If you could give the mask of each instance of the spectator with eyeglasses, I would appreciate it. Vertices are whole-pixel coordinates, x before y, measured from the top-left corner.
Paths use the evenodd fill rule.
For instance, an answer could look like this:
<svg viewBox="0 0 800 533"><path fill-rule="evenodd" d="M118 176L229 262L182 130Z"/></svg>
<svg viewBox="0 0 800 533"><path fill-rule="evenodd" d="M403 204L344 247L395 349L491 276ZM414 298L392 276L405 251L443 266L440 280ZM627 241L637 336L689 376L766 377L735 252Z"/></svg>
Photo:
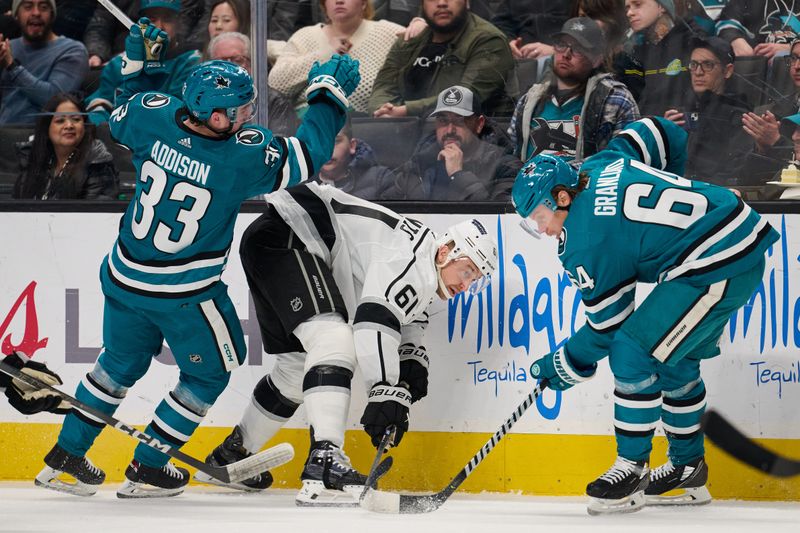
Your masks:
<svg viewBox="0 0 800 533"><path fill-rule="evenodd" d="M743 115L742 122L743 129L755 141L755 154L778 160L786 160L792 156L792 146L790 140L780 134L780 120L786 117L797 113L800 106L800 39L796 39L790 44L789 67L790 75L795 87L795 94L790 97L779 98L770 109L760 114L752 112Z"/></svg>
<svg viewBox="0 0 800 533"><path fill-rule="evenodd" d="M734 69L734 55L731 45L725 40L715 37L696 38L691 41L691 52L689 66L691 89L686 92L682 104L665 112L664 117L687 130L688 134L687 158L684 176L688 178L726 186L739 185L738 177L745 155L752 147L752 140L740 126L743 114L751 109L744 96L726 91L726 82L732 77Z"/></svg>
<svg viewBox="0 0 800 533"><path fill-rule="evenodd" d="M606 42L603 32L596 21L587 17L576 17L565 22L561 30L553 35L555 51L551 71L544 81L533 85L518 101L508 132L515 147L515 154L524 162L540 152L580 160L597 152L606 146L613 136L631 122L640 118L638 107L628 88L604 69L604 59L606 55Z"/></svg>
<svg viewBox="0 0 800 533"><path fill-rule="evenodd" d="M394 171L396 176L394 183L384 193L382 199L468 201L509 200L512 185L522 162L513 155L513 146L499 127L489 118L484 115L479 97L469 88L456 85L439 92L436 108L430 116L435 124L435 131L423 137L409 161Z"/></svg>
<svg viewBox="0 0 800 533"><path fill-rule="evenodd" d="M216 35L209 43L202 60L222 60L234 63L251 73L251 41L248 36L239 32L231 31ZM267 100L268 110L268 127L274 134L288 137L293 135L300 123L290 99L281 93L269 88Z"/></svg>

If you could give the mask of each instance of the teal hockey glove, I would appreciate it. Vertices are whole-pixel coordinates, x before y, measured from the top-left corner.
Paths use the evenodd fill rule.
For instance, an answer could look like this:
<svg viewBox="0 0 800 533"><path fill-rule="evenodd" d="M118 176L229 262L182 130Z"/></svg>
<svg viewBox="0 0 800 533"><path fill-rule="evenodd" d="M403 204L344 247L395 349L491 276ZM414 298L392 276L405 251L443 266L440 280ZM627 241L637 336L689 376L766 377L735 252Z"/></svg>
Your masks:
<svg viewBox="0 0 800 533"><path fill-rule="evenodd" d="M530 370L531 376L536 379L546 379L548 387L555 390L565 390L570 388L576 384L587 380L594 376L597 367L597 363L592 363L591 367L579 369L571 362L564 346L556 351L537 360L531 365Z"/></svg>
<svg viewBox="0 0 800 533"><path fill-rule="evenodd" d="M132 25L125 42L125 50L122 60L122 74L124 79L138 76L143 70L148 74L164 72L165 68L163 62L169 43L169 38L166 32L151 24L148 18L142 16L137 24Z"/></svg>
<svg viewBox="0 0 800 533"><path fill-rule="evenodd" d="M349 106L348 96L352 94L360 82L361 78L359 71L359 61L353 60L350 56L334 54L329 61L322 64L315 62L308 73L308 87L305 94L309 105L321 98L325 98L339 107L345 114L348 110Z"/></svg>

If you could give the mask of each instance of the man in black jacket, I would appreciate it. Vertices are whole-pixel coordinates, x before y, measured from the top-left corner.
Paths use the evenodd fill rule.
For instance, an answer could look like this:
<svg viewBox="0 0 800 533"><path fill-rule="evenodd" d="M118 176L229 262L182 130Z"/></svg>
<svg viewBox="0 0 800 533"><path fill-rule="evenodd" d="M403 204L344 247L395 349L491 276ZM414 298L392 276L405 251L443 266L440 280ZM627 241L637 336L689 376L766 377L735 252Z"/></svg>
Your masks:
<svg viewBox="0 0 800 533"><path fill-rule="evenodd" d="M384 199L467 201L472 200L508 200L516 174L523 163L513 155L513 145L504 133L482 114L480 100L469 88L456 85L443 90L438 96L436 109L429 116L435 120L435 132L423 138L409 161L395 171L396 177L394 184L384 193Z"/></svg>
<svg viewBox="0 0 800 533"><path fill-rule="evenodd" d="M685 93L683 107L666 110L664 117L688 129L688 150L685 177L725 186L738 185L737 179L744 155L749 151L753 142L740 126L743 114L751 110L748 103L739 95L729 93L725 91L726 82L734 73L734 56L731 44L715 36L704 39L692 39L690 60L688 64L691 80L691 89Z"/></svg>

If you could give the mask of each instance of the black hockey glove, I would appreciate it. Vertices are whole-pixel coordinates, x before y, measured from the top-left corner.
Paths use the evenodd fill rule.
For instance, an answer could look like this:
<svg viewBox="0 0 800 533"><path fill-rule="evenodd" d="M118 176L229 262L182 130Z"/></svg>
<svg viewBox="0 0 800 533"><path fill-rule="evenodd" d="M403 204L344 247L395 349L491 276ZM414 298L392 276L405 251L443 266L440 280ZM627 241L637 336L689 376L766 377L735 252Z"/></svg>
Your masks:
<svg viewBox="0 0 800 533"><path fill-rule="evenodd" d="M368 402L360 422L371 438L372 444L377 448L387 428L392 425L396 426L395 439L389 444L393 447L398 445L409 426L409 411L412 399L411 393L405 388L401 386L390 386L383 383L378 383L369 391Z"/></svg>
<svg viewBox="0 0 800 533"><path fill-rule="evenodd" d="M44 410L58 414L65 414L70 411L70 406L58 395L46 390L39 390L17 379L12 379L5 374L0 373L9 380L0 382L0 386L5 386L5 393L10 405L23 414L27 415L36 414ZM63 384L59 376L47 368L44 364L28 360L13 353L4 359L5 363L20 369L24 372L50 385L59 385Z"/></svg>
<svg viewBox="0 0 800 533"><path fill-rule="evenodd" d="M412 402L417 402L426 396L428 391L428 374L429 359L424 346L416 346L411 343L405 343L398 348L398 352L400 359L400 381L410 392L412 396Z"/></svg>

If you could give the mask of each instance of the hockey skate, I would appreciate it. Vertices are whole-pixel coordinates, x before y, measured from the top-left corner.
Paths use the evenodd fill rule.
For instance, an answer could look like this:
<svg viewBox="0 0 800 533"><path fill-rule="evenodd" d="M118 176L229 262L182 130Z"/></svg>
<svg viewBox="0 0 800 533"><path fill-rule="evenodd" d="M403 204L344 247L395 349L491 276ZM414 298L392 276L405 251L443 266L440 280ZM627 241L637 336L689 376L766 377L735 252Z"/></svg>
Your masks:
<svg viewBox="0 0 800 533"><path fill-rule="evenodd" d="M125 471L126 482L117 490L117 497L122 498L146 498L175 496L182 493L189 480L189 471L169 463L160 468L143 465L134 459Z"/></svg>
<svg viewBox="0 0 800 533"><path fill-rule="evenodd" d="M213 466L224 466L244 459L252 455L243 448L243 439L240 427L236 426L228 437L207 456L206 463ZM251 492L261 491L272 485L273 478L270 472L266 471L254 477L237 482L225 483L212 477L204 472L199 471L194 474L194 480L204 483Z"/></svg>
<svg viewBox="0 0 800 533"><path fill-rule="evenodd" d="M645 491L646 505L700 505L709 503L712 498L705 485L708 478L708 468L702 456L685 465L676 466L669 460L664 464L651 471L649 485ZM674 494L666 495L674 490Z"/></svg>
<svg viewBox="0 0 800 533"><path fill-rule="evenodd" d="M99 487L105 481L105 473L89 461L86 457L73 455L66 451L56 444L44 459L45 467L36 477L34 481L35 485L79 496L90 496L96 493ZM59 478L65 473L76 480L72 483Z"/></svg>
<svg viewBox="0 0 800 533"><path fill-rule="evenodd" d="M301 476L303 484L296 498L296 505L303 506L352 507L357 507L367 478L352 467L349 459L341 449L329 441L314 442Z"/></svg>
<svg viewBox="0 0 800 533"><path fill-rule="evenodd" d="M587 510L590 515L634 512L642 508L645 504L645 498L644 491L647 487L649 482L649 469L646 461L632 461L618 456L616 460L609 470L587 486L586 492L590 499Z"/></svg>

